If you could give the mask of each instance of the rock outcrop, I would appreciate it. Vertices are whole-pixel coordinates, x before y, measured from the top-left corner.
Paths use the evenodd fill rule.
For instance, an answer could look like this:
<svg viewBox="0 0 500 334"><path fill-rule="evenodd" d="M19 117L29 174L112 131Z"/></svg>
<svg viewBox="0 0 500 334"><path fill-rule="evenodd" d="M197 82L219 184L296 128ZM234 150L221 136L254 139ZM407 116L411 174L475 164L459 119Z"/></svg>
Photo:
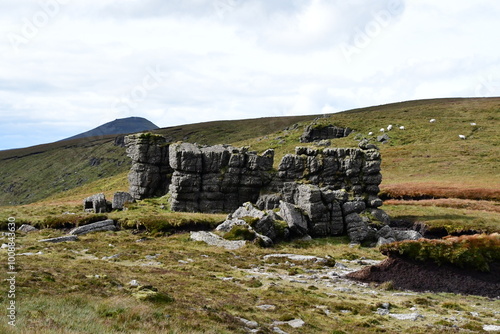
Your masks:
<svg viewBox="0 0 500 334"><path fill-rule="evenodd" d="M376 223L382 226L388 224L390 220L386 213L379 209L383 202L378 196L381 179L381 156L376 146L365 141L361 142L358 148L323 148L297 147L294 154L286 154L279 163L277 170L273 170L274 150L267 150L261 154L227 145L204 146L188 143L167 144L166 139L156 135L141 134L126 137L127 151L133 162L129 177L131 194L135 199L170 194L170 206L173 211L202 212L210 213L221 212L233 212L233 218L244 217L235 210L249 210L253 208L238 208L245 202L255 203L262 214L259 218L249 214L260 222L252 227L257 232L274 239L270 221L278 219L269 210L279 209L279 215L288 225L289 232L297 235L317 237L348 234L354 242L376 238L378 232L369 226Z"/></svg>
<svg viewBox="0 0 500 334"><path fill-rule="evenodd" d="M271 171L273 163L274 151L269 149L261 155L248 151L244 148L239 149L225 145L219 145L207 147L186 143L170 145L169 161L173 172L169 189L171 197L171 209L175 211L202 212L230 212L235 210L243 203L248 201L257 202L261 189L271 181Z"/></svg>
<svg viewBox="0 0 500 334"><path fill-rule="evenodd" d="M163 195L167 193L172 175L172 170L169 164L169 146L163 136L146 133L126 136L125 141L127 155L132 159L132 166L128 176L130 187L130 194L135 199L140 199Z"/></svg>
<svg viewBox="0 0 500 334"><path fill-rule="evenodd" d="M313 123L307 126L304 131L299 140L303 143L308 143L316 141L346 137L350 134L353 130L349 128L345 128L337 127L333 125L321 125Z"/></svg>

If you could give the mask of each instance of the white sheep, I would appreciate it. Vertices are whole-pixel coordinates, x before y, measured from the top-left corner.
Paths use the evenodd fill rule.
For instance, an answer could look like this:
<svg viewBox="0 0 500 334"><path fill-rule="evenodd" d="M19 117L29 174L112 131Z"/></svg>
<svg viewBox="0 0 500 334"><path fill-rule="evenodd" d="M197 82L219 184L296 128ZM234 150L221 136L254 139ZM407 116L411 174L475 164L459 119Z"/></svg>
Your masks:
<svg viewBox="0 0 500 334"><path fill-rule="evenodd" d="M382 128L381 127L380 132L385 132L385 130L386 129Z"/></svg>
<svg viewBox="0 0 500 334"><path fill-rule="evenodd" d="M400 126L399 129L401 130L405 130L405 126Z"/></svg>
<svg viewBox="0 0 500 334"><path fill-rule="evenodd" d="M393 127L392 125L388 125L387 128L388 131L391 131Z"/></svg>
<svg viewBox="0 0 500 334"><path fill-rule="evenodd" d="M459 138L465 140L466 138L466 136L464 135L459 135Z"/></svg>
<svg viewBox="0 0 500 334"><path fill-rule="evenodd" d="M436 122L436 119L432 119L431 118L430 123L432 123Z"/></svg>
<svg viewBox="0 0 500 334"><path fill-rule="evenodd" d="M476 124L477 123L473 122L469 124L472 126L476 126Z"/></svg>
<svg viewBox="0 0 500 334"><path fill-rule="evenodd" d="M369 132L368 135L371 136L373 135L373 132Z"/></svg>

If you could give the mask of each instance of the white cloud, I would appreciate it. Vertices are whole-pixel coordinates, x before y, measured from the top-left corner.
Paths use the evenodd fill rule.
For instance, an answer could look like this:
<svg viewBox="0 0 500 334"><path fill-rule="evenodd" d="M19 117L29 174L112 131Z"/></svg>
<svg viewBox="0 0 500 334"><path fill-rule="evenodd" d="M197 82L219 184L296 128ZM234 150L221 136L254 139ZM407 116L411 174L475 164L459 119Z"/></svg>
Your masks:
<svg viewBox="0 0 500 334"><path fill-rule="evenodd" d="M0 149L31 145L61 139L117 118L142 115L160 126L213 120L299 114L315 114L418 98L461 96L500 96L500 47L494 38L500 27L500 4L485 0L475 2L390 0L379 1L357 0L347 2L339 0L198 0L184 1L138 0L36 1L21 0L0 3L0 99ZM161 79L154 81L148 76L154 70L161 72Z"/></svg>

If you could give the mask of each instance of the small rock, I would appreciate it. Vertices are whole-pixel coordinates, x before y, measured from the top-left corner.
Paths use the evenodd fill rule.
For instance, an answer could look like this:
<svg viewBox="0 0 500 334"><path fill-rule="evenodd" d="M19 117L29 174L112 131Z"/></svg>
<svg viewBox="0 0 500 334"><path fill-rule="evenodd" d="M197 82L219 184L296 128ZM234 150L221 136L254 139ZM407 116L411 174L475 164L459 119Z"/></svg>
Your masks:
<svg viewBox="0 0 500 334"><path fill-rule="evenodd" d="M273 332L280 334L288 334L288 333L282 330L278 327L273 327Z"/></svg>
<svg viewBox="0 0 500 334"><path fill-rule="evenodd" d="M420 314L419 313L401 314L397 314L389 313L388 315L396 319L401 320L408 320L415 321L420 318L423 319L425 318Z"/></svg>
<svg viewBox="0 0 500 334"><path fill-rule="evenodd" d="M75 235L72 235L68 236L64 236L60 237L52 238L47 239L39 240L39 242L49 242L54 243L72 241L77 241L78 239L79 238Z"/></svg>
<svg viewBox="0 0 500 334"><path fill-rule="evenodd" d="M138 281L134 279L135 280L131 280L128 284L132 287L136 287L140 285L139 284Z"/></svg>
<svg viewBox="0 0 500 334"><path fill-rule="evenodd" d="M288 320L288 325L289 325L294 328L299 328L305 325L305 322L301 319L294 319L289 321Z"/></svg>
<svg viewBox="0 0 500 334"><path fill-rule="evenodd" d="M378 308L376 312L374 313L381 315L389 315L389 313L390 313L388 309L382 308Z"/></svg>
<svg viewBox="0 0 500 334"><path fill-rule="evenodd" d="M274 305L264 304L266 305L258 305L257 308L258 308L265 311L272 311L276 309L276 306Z"/></svg>
<svg viewBox="0 0 500 334"><path fill-rule="evenodd" d="M22 255L26 256L37 255L41 255L44 253L40 251L36 253L34 253L30 252L26 253L17 254L17 256L22 256Z"/></svg>
<svg viewBox="0 0 500 334"><path fill-rule="evenodd" d="M229 250L233 250L238 249L246 245L246 240L236 240L234 241L226 240L219 236L210 232L200 231L198 232L191 232L190 238L195 241L202 241L210 245L218 246L223 247Z"/></svg>
<svg viewBox="0 0 500 334"><path fill-rule="evenodd" d="M38 229L28 224L22 224L18 229L19 232L23 232L28 233L33 231L37 231Z"/></svg>
<svg viewBox="0 0 500 334"><path fill-rule="evenodd" d="M104 257L102 257L102 260L109 260L118 258L120 255L121 254L115 254L115 255Z"/></svg>
<svg viewBox="0 0 500 334"><path fill-rule="evenodd" d="M246 327L251 328L256 328L258 327L258 323L257 322L248 320L243 318L239 318L237 317L238 320L243 323Z"/></svg>
<svg viewBox="0 0 500 334"><path fill-rule="evenodd" d="M483 325L483 330L488 331L500 331L500 326L496 325Z"/></svg>

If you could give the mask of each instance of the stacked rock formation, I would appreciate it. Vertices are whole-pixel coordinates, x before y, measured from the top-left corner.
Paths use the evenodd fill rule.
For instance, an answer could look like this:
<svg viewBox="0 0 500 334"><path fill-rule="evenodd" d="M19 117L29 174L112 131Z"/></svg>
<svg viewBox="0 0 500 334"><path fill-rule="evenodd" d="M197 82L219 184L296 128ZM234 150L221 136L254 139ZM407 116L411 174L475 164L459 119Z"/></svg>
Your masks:
<svg viewBox="0 0 500 334"><path fill-rule="evenodd" d="M171 209L175 211L214 212L228 212L233 211L243 203L248 201L253 202L257 201L261 189L271 181L271 172L273 161L274 151L268 150L261 155L256 154L256 152L248 152L245 148L239 149L226 145L219 145L207 147L202 147L187 143L179 143L170 146L169 162L173 172L170 188L171 202Z"/></svg>
<svg viewBox="0 0 500 334"><path fill-rule="evenodd" d="M232 212L246 202L255 203L260 210L278 209L282 217L289 215L296 216L297 210L304 215L293 228L297 235L323 236L348 234L353 241L365 240L370 232L367 226L373 219L384 224L389 224L389 217L379 208L383 203L378 197L379 188L382 178L380 171L381 159L378 149L367 142L361 142L358 148L329 148L321 149L298 147L294 154L286 154L279 164L277 170L273 170L274 150L268 150L260 155L245 148L238 149L227 145L203 146L187 143L166 144L166 140L158 136L137 135L126 138L127 152L134 162L129 176L131 194L135 199L170 194L171 209L175 211L202 212Z"/></svg>
<svg viewBox="0 0 500 334"><path fill-rule="evenodd" d="M157 196L161 196L167 194L172 174L172 169L169 164L169 146L166 142L166 139L162 136L150 134L138 134L136 135L130 135L125 137L125 143L127 155L132 159L132 167L128 177L130 188L130 193L134 199L140 199Z"/></svg>
<svg viewBox="0 0 500 334"><path fill-rule="evenodd" d="M382 201L378 198L379 186L382 179L380 172L381 161L379 151L372 146L368 147L362 145L364 148L356 149L328 148L322 150L300 147L296 148L296 154L285 155L278 166L278 172L271 185L267 188L268 194L261 196L257 204L261 210L278 208L281 201L294 204L307 214L309 221L309 233L315 236L337 235L344 234L349 227L346 221L350 221L354 224L360 221L362 212L379 214L376 209L382 205Z"/></svg>

